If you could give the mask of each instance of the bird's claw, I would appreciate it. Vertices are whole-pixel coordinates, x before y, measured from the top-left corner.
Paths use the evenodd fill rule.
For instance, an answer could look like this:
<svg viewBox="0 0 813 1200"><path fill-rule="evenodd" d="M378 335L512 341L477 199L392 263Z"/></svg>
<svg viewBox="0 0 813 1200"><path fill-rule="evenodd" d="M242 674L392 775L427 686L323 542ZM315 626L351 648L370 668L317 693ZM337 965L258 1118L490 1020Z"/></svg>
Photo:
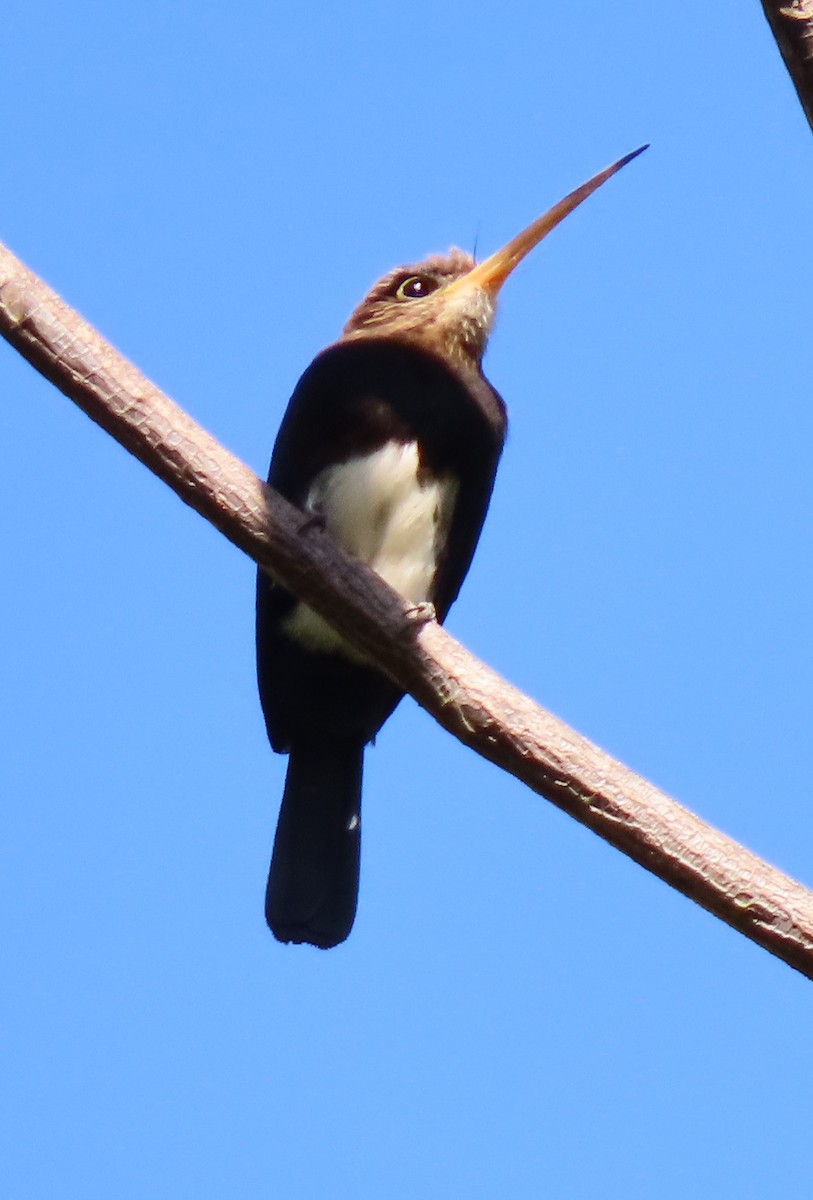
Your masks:
<svg viewBox="0 0 813 1200"><path fill-rule="evenodd" d="M422 601L411 606L406 610L405 615L410 624L417 624L422 625L437 621L437 615L435 607L433 603L429 601Z"/></svg>

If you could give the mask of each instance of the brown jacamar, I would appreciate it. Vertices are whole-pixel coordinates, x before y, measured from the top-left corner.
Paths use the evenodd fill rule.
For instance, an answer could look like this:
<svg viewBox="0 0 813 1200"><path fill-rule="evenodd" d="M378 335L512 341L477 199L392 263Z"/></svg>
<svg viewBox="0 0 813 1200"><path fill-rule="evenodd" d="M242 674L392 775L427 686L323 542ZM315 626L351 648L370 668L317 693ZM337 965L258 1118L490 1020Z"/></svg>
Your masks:
<svg viewBox="0 0 813 1200"><path fill-rule="evenodd" d="M433 605L438 621L444 620L469 568L488 507L507 424L504 403L480 370L501 286L513 269L550 230L641 150L620 159L570 194L482 264L458 249L392 271L377 283L351 315L339 340L320 354L302 376L290 400L272 455L268 483L313 520L321 522L344 550L365 562L411 603ZM370 666L323 619L260 571L257 594L257 650L259 689L270 742L274 750L290 755L266 895L266 920L278 940L330 948L348 937L356 913L360 855L360 805L364 749L402 698L400 689Z"/></svg>

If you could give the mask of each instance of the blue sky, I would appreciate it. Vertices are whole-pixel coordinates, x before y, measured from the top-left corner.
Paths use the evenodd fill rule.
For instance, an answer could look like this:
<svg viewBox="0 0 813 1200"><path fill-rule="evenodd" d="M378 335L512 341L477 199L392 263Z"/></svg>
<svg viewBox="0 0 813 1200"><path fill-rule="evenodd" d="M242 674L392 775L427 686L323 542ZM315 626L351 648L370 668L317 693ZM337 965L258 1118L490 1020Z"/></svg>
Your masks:
<svg viewBox="0 0 813 1200"><path fill-rule="evenodd" d="M262 474L292 385L376 277L393 265L457 243L486 255L592 172L646 140L653 145L537 250L506 288L486 371L509 405L512 428L485 534L449 628L473 650L584 733L785 871L813 884L811 562L813 418L804 342L810 294L800 222L813 201L813 143L757 3L587 9L510 0L479 13L469 5L173 4L143 7L43 2L4 8L0 107L3 151L0 237L223 442ZM0 535L4 551L1 793L3 798L2 1193L13 1200L274 1197L648 1198L802 1196L810 1187L811 986L452 740L407 700L367 756L362 906L350 941L331 953L277 946L262 922L263 889L285 763L266 746L253 680L252 565L14 355L0 346Z"/></svg>

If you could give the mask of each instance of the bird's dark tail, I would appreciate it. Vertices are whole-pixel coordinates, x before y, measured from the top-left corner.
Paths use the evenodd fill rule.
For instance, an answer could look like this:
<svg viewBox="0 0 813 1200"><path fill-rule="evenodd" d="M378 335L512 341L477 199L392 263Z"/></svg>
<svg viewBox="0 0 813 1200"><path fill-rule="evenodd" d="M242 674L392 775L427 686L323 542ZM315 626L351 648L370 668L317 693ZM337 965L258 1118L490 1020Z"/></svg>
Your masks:
<svg viewBox="0 0 813 1200"><path fill-rule="evenodd" d="M298 741L292 746L274 845L266 895L266 920L275 937L282 942L308 943L326 949L345 941L352 927L356 912L360 862L360 808L364 745L356 742L322 737Z"/></svg>

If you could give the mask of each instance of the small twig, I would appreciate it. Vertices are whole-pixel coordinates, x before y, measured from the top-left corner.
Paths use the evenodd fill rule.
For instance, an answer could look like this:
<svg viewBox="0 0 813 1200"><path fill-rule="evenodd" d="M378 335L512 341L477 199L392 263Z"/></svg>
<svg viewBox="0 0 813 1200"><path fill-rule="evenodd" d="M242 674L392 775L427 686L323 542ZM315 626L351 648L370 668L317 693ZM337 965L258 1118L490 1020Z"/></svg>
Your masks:
<svg viewBox="0 0 813 1200"><path fill-rule="evenodd" d="M808 121L813 130L813 0L762 0L762 6Z"/></svg>
<svg viewBox="0 0 813 1200"><path fill-rule="evenodd" d="M415 610L369 570L346 559L327 537L302 536L302 516L195 423L6 250L0 246L0 331L32 364L238 546L329 621L458 738L544 796L658 876L807 976L813 977L813 894L680 806L531 701L472 656L435 623L409 620Z"/></svg>

